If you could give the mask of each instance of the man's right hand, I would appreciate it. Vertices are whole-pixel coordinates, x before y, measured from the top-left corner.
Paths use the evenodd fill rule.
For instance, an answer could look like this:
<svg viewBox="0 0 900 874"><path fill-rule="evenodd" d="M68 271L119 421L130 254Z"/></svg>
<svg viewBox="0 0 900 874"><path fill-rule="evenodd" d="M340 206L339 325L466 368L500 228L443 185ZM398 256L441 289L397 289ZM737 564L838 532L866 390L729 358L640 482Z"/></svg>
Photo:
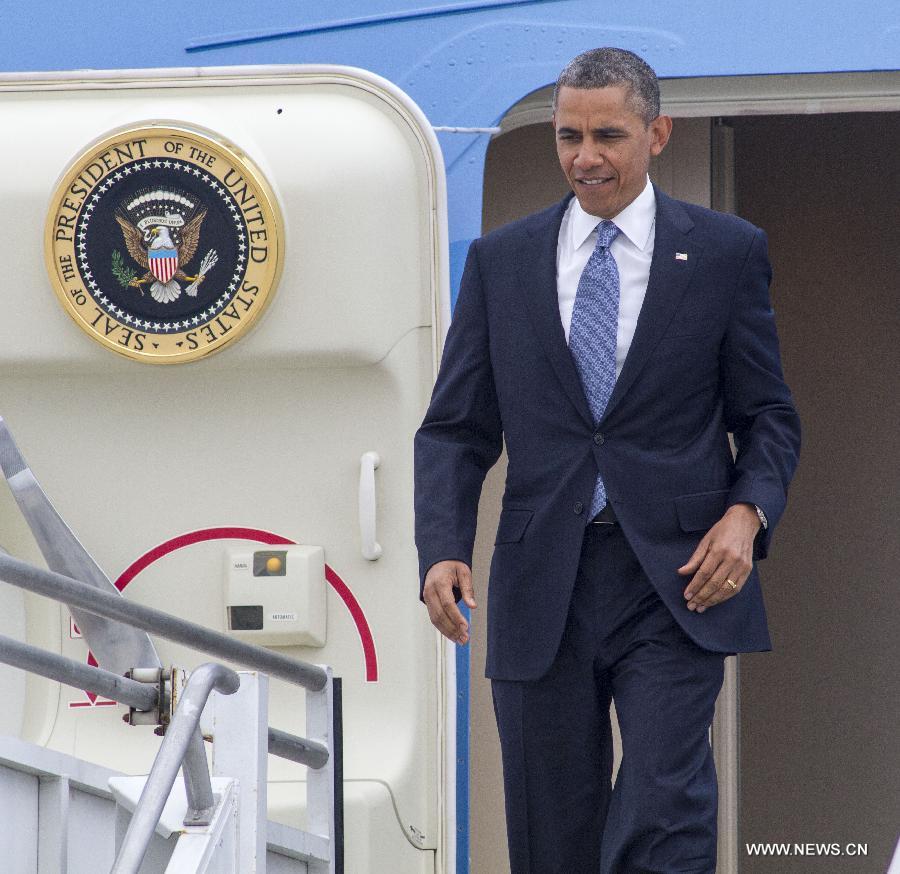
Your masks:
<svg viewBox="0 0 900 874"><path fill-rule="evenodd" d="M453 642L463 645L468 642L468 623L457 606L453 590L458 587L465 605L474 610L477 606L475 600L470 567L463 562L455 560L439 561L431 566L426 574L423 591L423 597L432 623L440 632Z"/></svg>

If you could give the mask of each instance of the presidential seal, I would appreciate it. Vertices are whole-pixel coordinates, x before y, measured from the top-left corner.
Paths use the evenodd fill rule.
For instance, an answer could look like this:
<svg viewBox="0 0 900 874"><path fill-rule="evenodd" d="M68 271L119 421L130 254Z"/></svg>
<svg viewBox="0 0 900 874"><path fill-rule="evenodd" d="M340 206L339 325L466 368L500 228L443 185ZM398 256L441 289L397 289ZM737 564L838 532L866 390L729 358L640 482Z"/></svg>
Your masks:
<svg viewBox="0 0 900 874"><path fill-rule="evenodd" d="M151 124L107 136L70 164L53 196L45 230L46 259L52 285L64 308L80 327L103 346L142 362L183 363L216 351L244 334L259 317L275 290L283 257L281 218L274 195L260 172L245 155L213 134L183 125Z"/></svg>

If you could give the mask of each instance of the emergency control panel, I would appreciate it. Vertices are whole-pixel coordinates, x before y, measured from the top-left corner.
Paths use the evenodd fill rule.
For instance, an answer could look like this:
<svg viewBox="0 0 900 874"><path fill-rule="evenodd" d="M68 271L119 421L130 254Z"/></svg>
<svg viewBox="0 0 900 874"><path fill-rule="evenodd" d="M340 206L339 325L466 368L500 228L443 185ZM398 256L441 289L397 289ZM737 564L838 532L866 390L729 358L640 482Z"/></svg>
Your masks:
<svg viewBox="0 0 900 874"><path fill-rule="evenodd" d="M228 551L225 562L226 584L225 604L226 612L226 628L237 637L254 643L275 646L324 646L326 639L326 588L324 550L320 547L303 545L252 551Z"/></svg>

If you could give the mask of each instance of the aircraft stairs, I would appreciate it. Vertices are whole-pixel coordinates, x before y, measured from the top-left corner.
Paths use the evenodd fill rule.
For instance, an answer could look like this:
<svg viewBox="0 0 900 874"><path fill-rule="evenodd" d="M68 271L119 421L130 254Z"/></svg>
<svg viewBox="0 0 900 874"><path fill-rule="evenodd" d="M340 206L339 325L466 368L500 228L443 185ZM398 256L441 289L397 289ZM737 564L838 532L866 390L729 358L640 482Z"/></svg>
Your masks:
<svg viewBox="0 0 900 874"><path fill-rule="evenodd" d="M158 874L267 874L342 874L342 772L340 683L327 667L304 663L125 599L86 552L44 494L0 418L0 466L50 570L35 567L0 550L0 581L67 604L98 663L97 668L0 634L0 662L93 693L129 707L124 721L164 736L148 776L130 776L13 737L0 738L0 820L6 826L0 870L14 874ZM305 831L266 820L267 761L269 753L304 765L308 768ZM270 675L305 688L307 739L268 726L268 682ZM239 672L214 661L190 671L161 666L149 632L246 668Z"/></svg>

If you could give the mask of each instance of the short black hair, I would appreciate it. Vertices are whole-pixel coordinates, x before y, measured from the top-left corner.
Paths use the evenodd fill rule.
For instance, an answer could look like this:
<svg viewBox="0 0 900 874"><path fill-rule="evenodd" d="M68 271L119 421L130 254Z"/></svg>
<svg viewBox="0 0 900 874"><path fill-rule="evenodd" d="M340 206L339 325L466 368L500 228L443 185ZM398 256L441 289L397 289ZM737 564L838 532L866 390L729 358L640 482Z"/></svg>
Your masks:
<svg viewBox="0 0 900 874"><path fill-rule="evenodd" d="M655 71L639 56L628 50L612 47L601 47L581 53L569 62L559 75L553 92L553 109L557 107L559 90L565 86L579 89L600 88L619 85L625 86L630 91L633 107L647 125L660 114L659 84Z"/></svg>

